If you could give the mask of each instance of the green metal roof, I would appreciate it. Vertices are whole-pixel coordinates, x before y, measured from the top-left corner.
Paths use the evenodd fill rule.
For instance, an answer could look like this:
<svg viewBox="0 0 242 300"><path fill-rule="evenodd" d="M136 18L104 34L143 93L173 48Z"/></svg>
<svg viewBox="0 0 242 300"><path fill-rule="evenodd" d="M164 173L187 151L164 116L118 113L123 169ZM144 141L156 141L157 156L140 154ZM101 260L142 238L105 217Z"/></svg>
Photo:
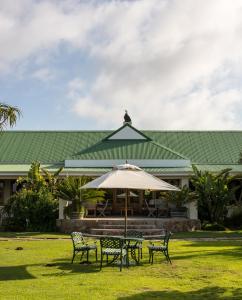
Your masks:
<svg viewBox="0 0 242 300"><path fill-rule="evenodd" d="M240 153L242 150L242 131L144 131L144 133L161 144L166 145L170 148L176 151L189 158L193 163L208 164L235 164L238 162Z"/></svg>
<svg viewBox="0 0 242 300"><path fill-rule="evenodd" d="M205 171L214 172L216 173L221 171L225 169L231 169L231 172L234 173L242 173L242 165L238 164L236 165L230 164L232 165L226 164L228 165L224 165L220 164L222 165L196 165L197 168L201 171Z"/></svg>
<svg viewBox="0 0 242 300"><path fill-rule="evenodd" d="M129 141L131 140L119 141L115 140L109 141L102 141L106 136L110 135L113 131L9 131L0 133L0 164L10 165L11 164L29 164L36 159L43 164L63 164L65 159L72 157L86 159L134 159L181 159L181 157L190 159L192 163L203 165L214 165L213 169L217 165L236 165L240 169L240 164L237 164L242 147L242 131L142 131L146 136L150 137L153 141Z"/></svg>

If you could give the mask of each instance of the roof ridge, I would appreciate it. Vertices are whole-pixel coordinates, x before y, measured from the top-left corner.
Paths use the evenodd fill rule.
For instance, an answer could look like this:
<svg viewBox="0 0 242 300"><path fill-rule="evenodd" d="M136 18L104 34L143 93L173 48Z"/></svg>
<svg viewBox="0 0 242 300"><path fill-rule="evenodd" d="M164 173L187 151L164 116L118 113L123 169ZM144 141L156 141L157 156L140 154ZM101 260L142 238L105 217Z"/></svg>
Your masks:
<svg viewBox="0 0 242 300"><path fill-rule="evenodd" d="M181 154L161 144L155 141L151 140L150 142L170 152L172 152L172 153L177 155L178 156L179 156L184 159L188 160L190 159Z"/></svg>

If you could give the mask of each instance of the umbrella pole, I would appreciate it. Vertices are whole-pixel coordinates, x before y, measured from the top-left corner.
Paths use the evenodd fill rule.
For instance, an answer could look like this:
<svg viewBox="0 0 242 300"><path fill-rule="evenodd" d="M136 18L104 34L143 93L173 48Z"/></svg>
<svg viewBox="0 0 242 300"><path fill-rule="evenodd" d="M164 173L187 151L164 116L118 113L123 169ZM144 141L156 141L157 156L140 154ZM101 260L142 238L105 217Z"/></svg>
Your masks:
<svg viewBox="0 0 242 300"><path fill-rule="evenodd" d="M127 207L128 201L129 191L130 190L126 189L125 198L125 233L124 231L125 238L127 235Z"/></svg>

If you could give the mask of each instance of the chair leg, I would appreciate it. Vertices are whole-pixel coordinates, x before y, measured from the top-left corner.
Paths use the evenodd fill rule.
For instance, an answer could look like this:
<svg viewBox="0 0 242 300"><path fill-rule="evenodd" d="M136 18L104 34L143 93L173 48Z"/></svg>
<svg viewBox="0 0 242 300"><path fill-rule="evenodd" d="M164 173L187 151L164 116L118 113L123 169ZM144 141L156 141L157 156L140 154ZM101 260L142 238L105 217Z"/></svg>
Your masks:
<svg viewBox="0 0 242 300"><path fill-rule="evenodd" d="M170 259L168 251L166 251L166 257L167 263L168 261L171 265L172 264L171 259Z"/></svg>
<svg viewBox="0 0 242 300"><path fill-rule="evenodd" d="M120 256L120 273L122 270L123 260L123 256L121 254Z"/></svg>
<svg viewBox="0 0 242 300"><path fill-rule="evenodd" d="M84 255L84 251L82 251L81 258L80 259L80 263L82 260Z"/></svg>
<svg viewBox="0 0 242 300"><path fill-rule="evenodd" d="M96 263L98 258L97 255L97 249L95 251L96 261Z"/></svg>
<svg viewBox="0 0 242 300"><path fill-rule="evenodd" d="M73 254L71 263L73 264L73 263L75 256L75 250L73 250Z"/></svg>
<svg viewBox="0 0 242 300"><path fill-rule="evenodd" d="M89 250L87 250L87 264L89 261Z"/></svg>
<svg viewBox="0 0 242 300"><path fill-rule="evenodd" d="M102 268L103 258L103 254L101 253L100 267L100 271Z"/></svg>
<svg viewBox="0 0 242 300"><path fill-rule="evenodd" d="M128 250L127 248L126 257L126 265L128 269L129 267L129 255ZM123 259L122 260L123 262Z"/></svg>
<svg viewBox="0 0 242 300"><path fill-rule="evenodd" d="M141 247L140 251L141 249L141 260L143 258L142 249Z"/></svg>
<svg viewBox="0 0 242 300"><path fill-rule="evenodd" d="M151 255L152 259L151 263L153 264L154 252L152 250Z"/></svg>

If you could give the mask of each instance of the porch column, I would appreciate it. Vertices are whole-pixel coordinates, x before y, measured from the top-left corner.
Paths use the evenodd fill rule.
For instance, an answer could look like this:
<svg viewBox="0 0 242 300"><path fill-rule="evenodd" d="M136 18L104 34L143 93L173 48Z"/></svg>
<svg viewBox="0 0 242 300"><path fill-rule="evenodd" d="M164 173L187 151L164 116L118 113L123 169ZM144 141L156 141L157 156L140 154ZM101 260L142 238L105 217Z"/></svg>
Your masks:
<svg viewBox="0 0 242 300"><path fill-rule="evenodd" d="M140 191L139 192L139 209L138 210L141 215L142 211L144 200L144 191L142 190Z"/></svg>
<svg viewBox="0 0 242 300"><path fill-rule="evenodd" d="M59 219L64 219L64 208L66 204L67 201L63 200L64 199L59 199Z"/></svg>
<svg viewBox="0 0 242 300"><path fill-rule="evenodd" d="M195 201L192 202L188 203L187 202L186 206L188 209L188 218L191 219L198 219L197 202ZM181 187L188 186L189 186L189 178L185 177L183 178L181 178Z"/></svg>
<svg viewBox="0 0 242 300"><path fill-rule="evenodd" d="M9 180L5 180L4 183L4 192L3 196L4 200L4 204L8 204L7 203L11 195L11 181Z"/></svg>
<svg viewBox="0 0 242 300"><path fill-rule="evenodd" d="M113 189L113 199L112 208L113 212L116 212L117 208L116 199L117 201L117 190L115 189Z"/></svg>

